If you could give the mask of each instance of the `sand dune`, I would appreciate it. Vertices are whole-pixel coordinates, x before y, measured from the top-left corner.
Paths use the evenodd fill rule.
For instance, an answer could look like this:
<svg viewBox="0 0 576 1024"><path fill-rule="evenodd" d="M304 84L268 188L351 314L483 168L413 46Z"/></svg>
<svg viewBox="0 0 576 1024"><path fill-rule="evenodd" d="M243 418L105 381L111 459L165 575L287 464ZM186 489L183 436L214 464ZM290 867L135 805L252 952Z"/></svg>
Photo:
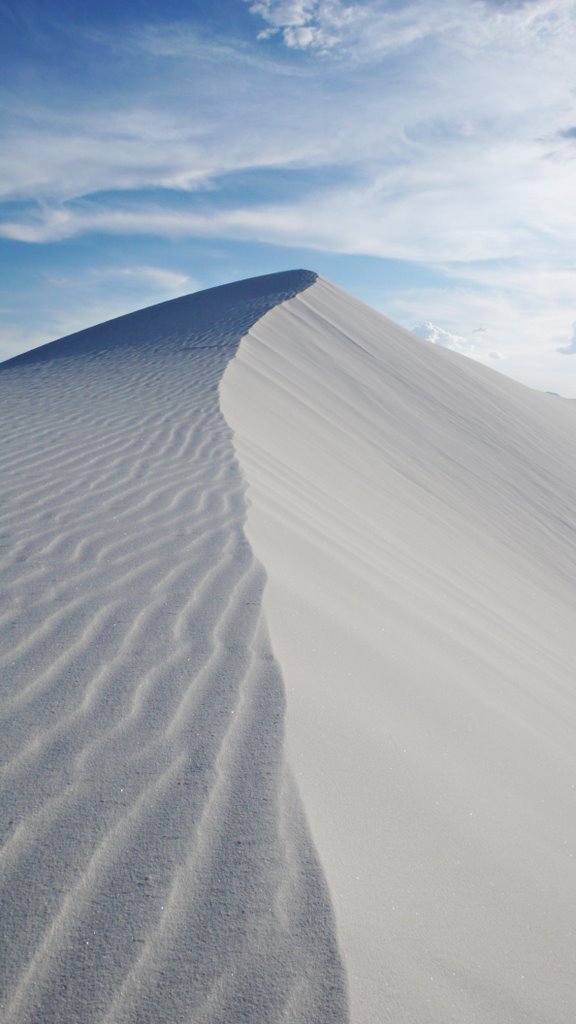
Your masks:
<svg viewBox="0 0 576 1024"><path fill-rule="evenodd" d="M232 284L141 311L48 345L2 365L1 661L0 1009L5 1024L177 1024L321 1024L572 1023L575 866L576 714L573 685L576 473L573 404L528 390L468 360L417 340L310 272L297 271Z"/></svg>

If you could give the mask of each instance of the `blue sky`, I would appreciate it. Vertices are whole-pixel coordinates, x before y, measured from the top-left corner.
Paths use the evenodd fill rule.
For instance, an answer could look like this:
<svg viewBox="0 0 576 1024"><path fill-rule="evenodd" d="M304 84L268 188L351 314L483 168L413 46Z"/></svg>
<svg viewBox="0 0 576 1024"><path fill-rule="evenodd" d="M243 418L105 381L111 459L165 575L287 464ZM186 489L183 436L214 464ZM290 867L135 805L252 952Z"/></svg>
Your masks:
<svg viewBox="0 0 576 1024"><path fill-rule="evenodd" d="M413 0L210 0L127 0L122 4L88 0L0 0L2 50L0 216L0 355L4 358L47 340L140 307L237 278L302 266L317 271L435 343L448 345L533 386L576 397L576 5L575 0Z"/></svg>

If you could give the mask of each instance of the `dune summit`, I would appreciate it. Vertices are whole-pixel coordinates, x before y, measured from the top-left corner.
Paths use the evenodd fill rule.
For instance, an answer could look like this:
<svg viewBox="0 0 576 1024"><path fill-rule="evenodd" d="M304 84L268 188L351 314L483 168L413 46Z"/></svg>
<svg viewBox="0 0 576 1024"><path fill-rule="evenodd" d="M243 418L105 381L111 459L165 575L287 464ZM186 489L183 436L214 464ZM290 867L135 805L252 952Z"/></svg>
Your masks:
<svg viewBox="0 0 576 1024"><path fill-rule="evenodd" d="M0 365L2 400L2 629L0 1015L4 1024L235 1024L241 1022L296 1024L509 1024L572 1024L576 870L576 707L573 676L576 557L576 414L573 404L529 390L463 357L424 343L309 271L295 271L239 282L152 307L36 349Z"/></svg>

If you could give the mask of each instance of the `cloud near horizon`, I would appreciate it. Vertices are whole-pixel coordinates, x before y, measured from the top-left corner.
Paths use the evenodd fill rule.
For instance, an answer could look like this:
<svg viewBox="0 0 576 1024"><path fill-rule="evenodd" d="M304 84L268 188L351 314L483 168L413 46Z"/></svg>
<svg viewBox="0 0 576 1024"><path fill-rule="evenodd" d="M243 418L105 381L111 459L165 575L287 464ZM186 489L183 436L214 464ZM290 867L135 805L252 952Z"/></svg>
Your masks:
<svg viewBox="0 0 576 1024"><path fill-rule="evenodd" d="M472 352L476 346L467 338L452 333L434 324L430 320L412 327L412 333L413 333L432 344L458 351Z"/></svg>
<svg viewBox="0 0 576 1024"><path fill-rule="evenodd" d="M449 349L482 361L488 360L497 361L505 358L501 352L485 348L482 344L482 335L486 332L486 328L476 328L471 331L471 335L476 335L476 339L455 334L429 321L415 325L412 329L412 333L426 341L438 346Z"/></svg>
<svg viewBox="0 0 576 1024"><path fill-rule="evenodd" d="M570 340L566 346L558 347L557 351L564 355L576 355L576 320L572 326L572 335Z"/></svg>

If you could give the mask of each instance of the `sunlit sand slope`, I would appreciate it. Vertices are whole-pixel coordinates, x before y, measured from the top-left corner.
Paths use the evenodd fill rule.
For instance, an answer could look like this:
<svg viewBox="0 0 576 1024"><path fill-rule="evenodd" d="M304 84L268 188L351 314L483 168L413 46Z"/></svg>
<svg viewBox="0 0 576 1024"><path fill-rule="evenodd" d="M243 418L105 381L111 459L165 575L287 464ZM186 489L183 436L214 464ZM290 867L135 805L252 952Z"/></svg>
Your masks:
<svg viewBox="0 0 576 1024"><path fill-rule="evenodd" d="M576 1017L574 974L576 919L576 413L575 404L531 391L456 354L427 345L320 279L254 325L230 364L221 387L224 413L234 430L236 449L249 484L248 536L268 575L264 606L275 654L282 666L288 701L287 749L335 906L340 941L349 978L353 1024L572 1024Z"/></svg>
<svg viewBox="0 0 576 1024"><path fill-rule="evenodd" d="M3 1024L203 1024L283 1022L344 1022L347 1018L345 986L326 886L283 755L284 691L260 609L265 576L244 536L245 485L218 402L219 381L241 337L260 315L314 282L314 274L295 272L239 283L144 310L18 357L1 367L2 417L0 546L2 585L0 940L0 1016Z"/></svg>

